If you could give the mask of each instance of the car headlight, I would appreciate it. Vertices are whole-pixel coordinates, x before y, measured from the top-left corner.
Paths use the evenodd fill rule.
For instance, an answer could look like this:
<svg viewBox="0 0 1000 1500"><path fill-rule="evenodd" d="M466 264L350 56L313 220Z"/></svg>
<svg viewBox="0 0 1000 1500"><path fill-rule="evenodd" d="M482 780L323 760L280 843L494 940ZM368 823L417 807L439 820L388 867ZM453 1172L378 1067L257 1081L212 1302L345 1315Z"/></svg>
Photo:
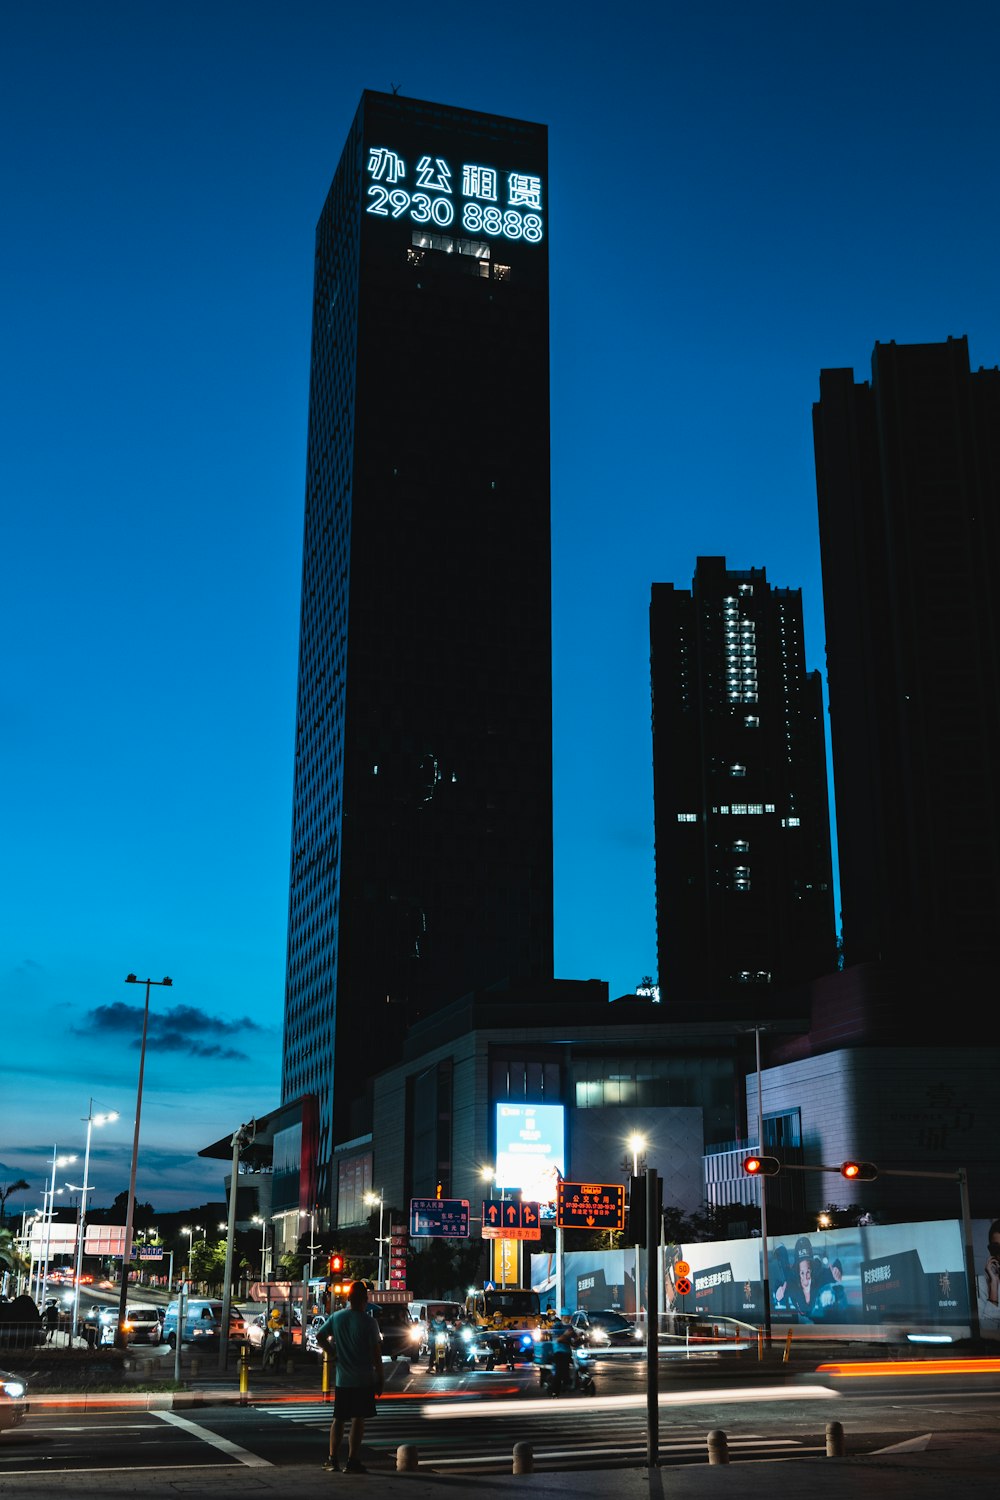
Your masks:
<svg viewBox="0 0 1000 1500"><path fill-rule="evenodd" d="M472 1330L465 1326L461 1331L461 1337L464 1342L471 1342L474 1336Z"/></svg>
<svg viewBox="0 0 1000 1500"><path fill-rule="evenodd" d="M411 1340L419 1342L423 1333L419 1326L415 1326L409 1330L409 1336Z"/></svg>
<svg viewBox="0 0 1000 1500"><path fill-rule="evenodd" d="M20 1399L25 1395L27 1387L25 1383L17 1380L7 1380L0 1382L0 1385L5 1395L13 1399Z"/></svg>

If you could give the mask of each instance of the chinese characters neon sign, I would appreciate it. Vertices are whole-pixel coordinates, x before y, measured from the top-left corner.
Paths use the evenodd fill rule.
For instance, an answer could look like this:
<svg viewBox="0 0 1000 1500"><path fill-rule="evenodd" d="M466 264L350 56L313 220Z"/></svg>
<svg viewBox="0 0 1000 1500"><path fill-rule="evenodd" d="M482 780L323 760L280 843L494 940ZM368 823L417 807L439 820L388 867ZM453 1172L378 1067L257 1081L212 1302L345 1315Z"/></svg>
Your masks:
<svg viewBox="0 0 1000 1500"><path fill-rule="evenodd" d="M408 217L415 223L446 228L457 222L466 233L538 244L544 237L542 182L540 175L516 171L502 172L495 167L472 162L462 163L456 170L446 158L424 154L411 161L386 146L370 146L364 168L368 179L366 212L379 217Z"/></svg>

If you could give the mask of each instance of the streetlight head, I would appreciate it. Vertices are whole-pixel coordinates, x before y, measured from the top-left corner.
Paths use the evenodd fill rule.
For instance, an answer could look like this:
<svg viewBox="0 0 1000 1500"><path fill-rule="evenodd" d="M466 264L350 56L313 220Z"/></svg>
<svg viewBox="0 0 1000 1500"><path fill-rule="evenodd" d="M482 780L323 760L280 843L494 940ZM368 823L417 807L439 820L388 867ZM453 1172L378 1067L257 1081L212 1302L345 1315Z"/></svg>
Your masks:
<svg viewBox="0 0 1000 1500"><path fill-rule="evenodd" d="M645 1137L638 1133L632 1133L629 1138L629 1148L634 1152L640 1151L645 1147L646 1143Z"/></svg>
<svg viewBox="0 0 1000 1500"><path fill-rule="evenodd" d="M480 1175L483 1180L493 1181L495 1177L495 1168L488 1166L483 1166L480 1171Z"/></svg>
<svg viewBox="0 0 1000 1500"><path fill-rule="evenodd" d="M129 973L126 977L125 982L128 983L137 983L137 976L133 973Z"/></svg>
<svg viewBox="0 0 1000 1500"><path fill-rule="evenodd" d="M192 1234L192 1228L189 1226L183 1226L180 1233L188 1234Z"/></svg>
<svg viewBox="0 0 1000 1500"><path fill-rule="evenodd" d="M161 983L165 986L172 986L172 979L169 977L164 977Z"/></svg>

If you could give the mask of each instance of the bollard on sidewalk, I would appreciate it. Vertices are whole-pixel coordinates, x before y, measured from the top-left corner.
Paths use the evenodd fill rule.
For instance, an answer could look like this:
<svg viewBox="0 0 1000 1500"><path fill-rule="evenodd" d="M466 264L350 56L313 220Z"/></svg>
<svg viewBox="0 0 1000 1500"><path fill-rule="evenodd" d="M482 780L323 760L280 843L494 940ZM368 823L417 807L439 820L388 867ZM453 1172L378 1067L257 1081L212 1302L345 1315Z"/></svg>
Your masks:
<svg viewBox="0 0 1000 1500"><path fill-rule="evenodd" d="M844 1431L842 1424L838 1421L831 1421L826 1424L826 1457L845 1457Z"/></svg>
<svg viewBox="0 0 1000 1500"><path fill-rule="evenodd" d="M245 1343L241 1345L238 1363L240 1404L245 1407L248 1403L249 1383L249 1346Z"/></svg>
<svg viewBox="0 0 1000 1500"><path fill-rule="evenodd" d="M418 1450L415 1445L405 1444L398 1447L396 1453L396 1472L409 1472L417 1469L419 1463Z"/></svg>
<svg viewBox="0 0 1000 1500"><path fill-rule="evenodd" d="M708 1460L710 1465L726 1465L730 1463L727 1434L723 1430L717 1429L709 1432L707 1438Z"/></svg>
<svg viewBox="0 0 1000 1500"><path fill-rule="evenodd" d="M513 1464L512 1471L513 1475L533 1473L533 1449L530 1443L522 1441L515 1444L513 1450Z"/></svg>
<svg viewBox="0 0 1000 1500"><path fill-rule="evenodd" d="M330 1377L331 1372L329 1352L325 1347L322 1352L322 1369L321 1394L323 1402L329 1402L331 1398L330 1394L331 1390Z"/></svg>

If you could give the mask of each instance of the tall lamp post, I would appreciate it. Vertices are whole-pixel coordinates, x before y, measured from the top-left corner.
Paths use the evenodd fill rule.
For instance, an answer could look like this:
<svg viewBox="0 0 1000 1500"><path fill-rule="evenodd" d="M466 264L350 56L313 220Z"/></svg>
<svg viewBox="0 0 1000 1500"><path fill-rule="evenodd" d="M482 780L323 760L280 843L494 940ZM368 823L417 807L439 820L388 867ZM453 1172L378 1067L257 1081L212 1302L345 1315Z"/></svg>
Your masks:
<svg viewBox="0 0 1000 1500"><path fill-rule="evenodd" d="M86 1120L87 1128L83 1179L78 1227L74 1304L73 1309L73 1336L79 1328L79 1312L80 1284L87 1205L87 1193L92 1190L89 1180L89 1165L92 1131L94 1125L102 1126L118 1120L119 1116L118 1112L113 1110L95 1115L93 1109L94 1099L90 1098Z"/></svg>
<svg viewBox="0 0 1000 1500"><path fill-rule="evenodd" d="M379 1208L378 1255L378 1287L380 1291L384 1290L383 1263L384 1238L383 1233L384 1195L382 1189L377 1192L373 1190L364 1194L364 1201L372 1207L377 1203Z"/></svg>
<svg viewBox="0 0 1000 1500"><path fill-rule="evenodd" d="M258 1215L253 1215L251 1222L260 1224L261 1228L261 1242L260 1277L262 1282L266 1282L266 1245L267 1223L266 1219L262 1216Z"/></svg>
<svg viewBox="0 0 1000 1500"><path fill-rule="evenodd" d="M638 1182L640 1166L640 1154L645 1150L647 1143L645 1138L640 1133L634 1132L629 1136L628 1145L632 1155L632 1180L634 1189ZM640 1247L637 1243L634 1248L635 1310L637 1327L639 1322L641 1276Z"/></svg>
<svg viewBox="0 0 1000 1500"><path fill-rule="evenodd" d="M54 1208L54 1197L57 1191L61 1193L62 1189L57 1190L55 1186L56 1169L74 1162L78 1159L75 1154L58 1156L58 1146L54 1144L52 1161L51 1184L48 1194L48 1213L46 1227L44 1262L40 1298L41 1303L44 1308L47 1287L50 1256L52 1219Z"/></svg>
<svg viewBox="0 0 1000 1500"><path fill-rule="evenodd" d="M192 1268L191 1263L193 1256L193 1241L194 1233L202 1229L202 1226L183 1226L181 1232L189 1237L189 1253L187 1265L187 1279L190 1280Z"/></svg>
<svg viewBox="0 0 1000 1500"><path fill-rule="evenodd" d="M147 1040L150 990L151 986L172 986L172 980L169 976L157 981L148 978L144 981L139 981L133 972L126 976L125 983L145 983L145 998L137 1091L136 1109L122 1263L122 1276L115 1346L120 1349L128 1347L124 1326L128 1287L128 1269L131 1259L134 1204L146 1044Z"/></svg>

